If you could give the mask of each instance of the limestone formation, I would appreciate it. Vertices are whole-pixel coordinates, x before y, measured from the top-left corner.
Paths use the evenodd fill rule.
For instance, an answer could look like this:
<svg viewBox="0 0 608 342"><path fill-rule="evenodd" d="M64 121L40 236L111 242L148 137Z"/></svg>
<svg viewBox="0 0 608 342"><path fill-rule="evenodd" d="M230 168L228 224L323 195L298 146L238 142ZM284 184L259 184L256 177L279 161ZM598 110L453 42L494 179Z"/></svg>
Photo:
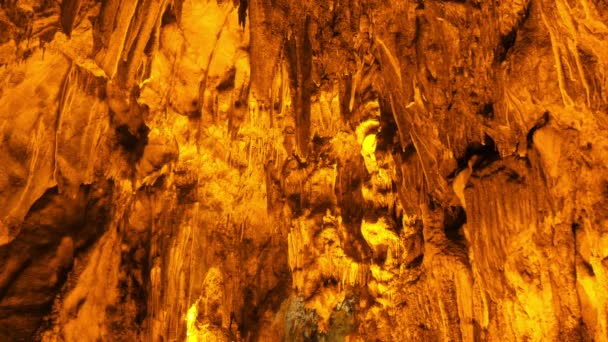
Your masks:
<svg viewBox="0 0 608 342"><path fill-rule="evenodd" d="M608 341L608 6L604 0L309 0L0 0L0 341Z"/></svg>

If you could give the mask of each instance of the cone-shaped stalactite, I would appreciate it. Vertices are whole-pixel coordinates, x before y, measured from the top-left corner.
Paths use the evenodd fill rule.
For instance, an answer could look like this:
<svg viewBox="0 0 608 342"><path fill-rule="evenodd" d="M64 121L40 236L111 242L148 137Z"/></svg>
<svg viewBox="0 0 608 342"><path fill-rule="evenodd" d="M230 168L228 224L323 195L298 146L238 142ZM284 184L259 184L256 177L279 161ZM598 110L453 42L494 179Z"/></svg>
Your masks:
<svg viewBox="0 0 608 342"><path fill-rule="evenodd" d="M142 0L0 1L0 341L118 341L606 341L608 306L608 119L608 6L597 0L442 1Z"/></svg>

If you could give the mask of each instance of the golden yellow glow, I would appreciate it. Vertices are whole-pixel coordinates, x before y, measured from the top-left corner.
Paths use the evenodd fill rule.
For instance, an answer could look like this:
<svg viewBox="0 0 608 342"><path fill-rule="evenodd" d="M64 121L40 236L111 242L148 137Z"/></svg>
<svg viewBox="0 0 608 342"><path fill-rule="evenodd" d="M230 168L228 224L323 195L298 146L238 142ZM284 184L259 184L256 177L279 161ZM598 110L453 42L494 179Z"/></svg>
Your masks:
<svg viewBox="0 0 608 342"><path fill-rule="evenodd" d="M194 303L188 310L186 315L187 327L187 342L198 342L199 331L196 326L196 320L198 315L197 304L198 303Z"/></svg>
<svg viewBox="0 0 608 342"><path fill-rule="evenodd" d="M45 341L290 341L294 340L357 341L608 341L608 36L608 9L603 0L425 1L106 0L2 1L0 8L0 341L40 340Z"/></svg>

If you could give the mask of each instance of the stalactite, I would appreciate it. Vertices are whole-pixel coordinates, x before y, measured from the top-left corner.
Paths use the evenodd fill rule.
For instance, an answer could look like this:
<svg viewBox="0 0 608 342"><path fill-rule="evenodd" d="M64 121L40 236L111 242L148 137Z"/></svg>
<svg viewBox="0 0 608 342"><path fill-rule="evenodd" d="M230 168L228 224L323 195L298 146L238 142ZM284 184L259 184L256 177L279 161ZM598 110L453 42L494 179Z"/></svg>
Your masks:
<svg viewBox="0 0 608 342"><path fill-rule="evenodd" d="M3 1L0 10L0 240L0 340L190 340L246 341L361 340L404 341L461 340L508 341L525 340L606 341L606 235L603 229L607 221L606 134L607 8L599 1L578 0L490 2L460 1L221 1L216 0Z"/></svg>

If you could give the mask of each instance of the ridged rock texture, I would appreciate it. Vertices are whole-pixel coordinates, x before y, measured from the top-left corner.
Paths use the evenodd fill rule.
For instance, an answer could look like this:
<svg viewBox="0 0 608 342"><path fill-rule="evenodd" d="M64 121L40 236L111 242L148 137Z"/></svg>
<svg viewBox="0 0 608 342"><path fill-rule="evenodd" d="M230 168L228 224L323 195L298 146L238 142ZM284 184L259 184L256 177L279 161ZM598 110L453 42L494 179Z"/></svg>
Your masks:
<svg viewBox="0 0 608 342"><path fill-rule="evenodd" d="M608 4L603 0L233 0L0 0L0 341L608 341Z"/></svg>

